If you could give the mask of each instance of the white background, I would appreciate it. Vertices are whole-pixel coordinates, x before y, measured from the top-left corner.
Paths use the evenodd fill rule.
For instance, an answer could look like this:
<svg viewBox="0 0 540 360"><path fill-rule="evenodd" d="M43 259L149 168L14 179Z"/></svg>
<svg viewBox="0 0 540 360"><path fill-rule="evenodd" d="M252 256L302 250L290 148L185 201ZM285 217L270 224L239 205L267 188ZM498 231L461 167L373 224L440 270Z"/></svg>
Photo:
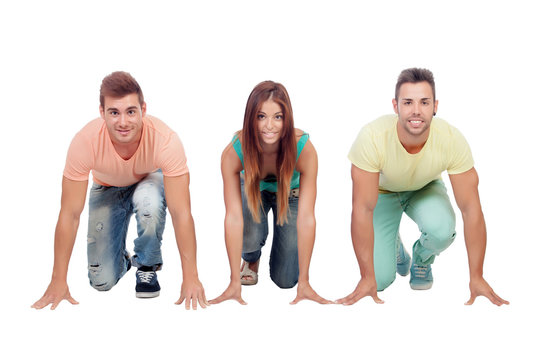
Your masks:
<svg viewBox="0 0 540 360"><path fill-rule="evenodd" d="M96 1L84 3L64 1L5 2L0 7L1 188L2 270L0 289L2 329L0 356L11 353L10 358L50 357L91 359L121 357L140 358L329 358L378 356L382 358L533 357L538 336L538 192L538 98L540 83L537 12L530 1L488 2L383 1L366 3L342 1L200 1L196 2ZM157 300L135 299L133 270L110 292L100 294L89 286L86 273L86 208L83 213L67 279L78 306L63 302L56 311L30 309L49 284L53 260L53 235L60 204L61 180L66 152L74 133L98 115L98 88L103 77L115 70L130 71L142 86L150 114L161 118L180 135L187 153L191 176L192 210L197 231L199 274L209 299L219 296L228 284L229 270L223 236L224 211L220 170L220 153L242 123L246 99L256 83L269 79L285 84L292 100L296 127L308 131L319 156L316 242L310 274L313 287L323 296L333 300L351 293L360 277L350 238L351 183L348 150L361 127L378 116L392 112L391 100L399 71L414 66L430 68L435 74L440 116L459 128L469 141L480 177L480 192L488 229L488 247L484 269L486 279L511 305L498 308L482 297L469 307L463 305L468 298L468 271L460 213L456 241L433 265L435 284L429 292L412 292L406 278L398 277L392 286L378 295L387 302L377 306L369 297L350 307L303 302L291 307L297 289L279 290L268 278L269 243L264 250L258 286L242 289L247 306L229 302L189 312L174 304L180 293L181 267L170 220L165 232L163 247L165 266L158 276L163 289ZM401 236L409 250L418 235L414 225L404 218ZM133 220L128 241L130 251L136 228Z"/></svg>

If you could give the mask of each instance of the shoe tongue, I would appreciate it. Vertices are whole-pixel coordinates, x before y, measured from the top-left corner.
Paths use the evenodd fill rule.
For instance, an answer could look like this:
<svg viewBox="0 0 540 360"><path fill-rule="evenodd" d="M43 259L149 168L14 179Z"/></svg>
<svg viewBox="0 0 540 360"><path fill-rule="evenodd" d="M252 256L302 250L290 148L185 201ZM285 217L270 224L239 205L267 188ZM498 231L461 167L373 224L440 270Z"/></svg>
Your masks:
<svg viewBox="0 0 540 360"><path fill-rule="evenodd" d="M153 268L149 266L142 266L138 268L138 270L146 272L153 271Z"/></svg>

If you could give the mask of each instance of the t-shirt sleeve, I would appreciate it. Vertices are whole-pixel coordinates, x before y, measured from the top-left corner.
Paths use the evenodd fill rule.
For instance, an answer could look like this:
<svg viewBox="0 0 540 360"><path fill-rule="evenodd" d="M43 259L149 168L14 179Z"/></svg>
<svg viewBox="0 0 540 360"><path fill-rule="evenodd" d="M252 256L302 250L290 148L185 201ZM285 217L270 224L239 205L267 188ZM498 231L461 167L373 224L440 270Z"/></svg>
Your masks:
<svg viewBox="0 0 540 360"><path fill-rule="evenodd" d="M164 144L158 154L158 165L161 169L164 176L168 176L173 177L183 175L189 172L187 165L187 161L183 145L180 139L176 133L172 133L169 138Z"/></svg>
<svg viewBox="0 0 540 360"><path fill-rule="evenodd" d="M471 150L464 136L458 130L454 128L452 136L453 144L453 149L449 164L447 170L448 174L459 174L467 171L471 169L474 165L474 163Z"/></svg>
<svg viewBox="0 0 540 360"><path fill-rule="evenodd" d="M76 181L85 181L89 179L89 174L93 166L93 154L91 142L89 140L85 135L79 132L74 137L69 147L63 174L68 179Z"/></svg>
<svg viewBox="0 0 540 360"><path fill-rule="evenodd" d="M368 172L380 172L382 166L380 157L374 140L374 136L370 128L366 126L361 130L353 144L348 155L349 160L357 167Z"/></svg>

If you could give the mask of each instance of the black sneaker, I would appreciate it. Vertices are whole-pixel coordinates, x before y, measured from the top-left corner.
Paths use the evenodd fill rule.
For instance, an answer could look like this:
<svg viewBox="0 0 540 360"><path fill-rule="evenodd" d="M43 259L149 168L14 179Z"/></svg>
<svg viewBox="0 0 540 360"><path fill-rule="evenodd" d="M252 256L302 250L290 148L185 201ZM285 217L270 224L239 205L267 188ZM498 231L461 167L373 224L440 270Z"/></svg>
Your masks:
<svg viewBox="0 0 540 360"><path fill-rule="evenodd" d="M157 277L156 271L151 270L149 271L140 270L140 269L136 271L136 298L151 298L159 296L160 290L160 286L158 282Z"/></svg>

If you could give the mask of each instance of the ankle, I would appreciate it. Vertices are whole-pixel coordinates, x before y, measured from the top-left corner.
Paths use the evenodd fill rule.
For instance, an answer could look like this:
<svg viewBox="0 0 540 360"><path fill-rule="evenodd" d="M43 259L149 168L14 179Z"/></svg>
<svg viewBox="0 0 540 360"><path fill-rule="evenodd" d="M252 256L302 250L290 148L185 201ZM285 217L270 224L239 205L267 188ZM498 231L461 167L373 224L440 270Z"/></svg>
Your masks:
<svg viewBox="0 0 540 360"><path fill-rule="evenodd" d="M153 267L149 266L141 266L137 269L140 271L147 272L154 271Z"/></svg>

